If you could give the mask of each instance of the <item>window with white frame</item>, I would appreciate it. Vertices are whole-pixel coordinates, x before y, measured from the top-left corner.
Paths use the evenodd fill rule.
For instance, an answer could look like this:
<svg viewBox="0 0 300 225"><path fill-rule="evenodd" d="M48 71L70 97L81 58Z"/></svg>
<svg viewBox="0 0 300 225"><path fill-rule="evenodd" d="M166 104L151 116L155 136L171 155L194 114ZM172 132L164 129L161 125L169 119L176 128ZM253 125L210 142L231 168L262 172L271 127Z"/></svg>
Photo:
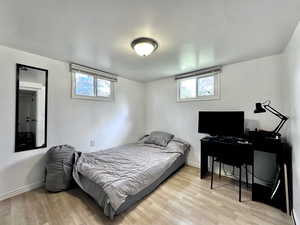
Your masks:
<svg viewBox="0 0 300 225"><path fill-rule="evenodd" d="M96 72L88 68L83 71L82 66L80 66L81 70L78 69L77 65L71 64L72 80L72 98L84 99L89 100L99 100L112 101L114 97L114 83L117 79L113 77L103 76L98 72L99 74L94 73Z"/></svg>
<svg viewBox="0 0 300 225"><path fill-rule="evenodd" d="M209 100L218 99L219 97L219 73L213 72L212 73L208 73L204 75L194 76L189 77L180 79L177 80L177 100L180 101L202 100Z"/></svg>

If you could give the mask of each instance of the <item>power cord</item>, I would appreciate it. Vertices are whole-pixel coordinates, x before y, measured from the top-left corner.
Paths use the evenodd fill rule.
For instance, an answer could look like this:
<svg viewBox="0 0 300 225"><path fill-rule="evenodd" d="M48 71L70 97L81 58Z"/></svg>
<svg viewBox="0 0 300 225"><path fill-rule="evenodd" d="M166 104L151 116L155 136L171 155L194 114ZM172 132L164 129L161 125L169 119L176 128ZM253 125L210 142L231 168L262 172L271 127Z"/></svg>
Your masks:
<svg viewBox="0 0 300 225"><path fill-rule="evenodd" d="M250 174L252 177L252 173L254 177L259 180L267 184L268 185L272 185L273 183L274 177L271 178L271 180L267 180L259 177L254 174L253 173L252 168L250 172L248 168L248 175ZM222 164L222 169L225 175L225 176L229 176L233 177L237 179L239 179L239 177L234 174L233 171L234 170L229 171L226 169L225 168L225 164ZM246 168L247 165L244 165L243 168ZM211 171L211 168L210 169Z"/></svg>
<svg viewBox="0 0 300 225"><path fill-rule="evenodd" d="M266 183L266 184L271 185L273 184L274 176L271 180L267 180L259 177L254 174L253 173L252 170L250 172L248 168L248 175L250 174L252 177L252 173L253 175L254 177L259 180ZM239 179L239 177L232 173L234 172L232 171L233 172L229 175L237 179ZM228 176L227 172L223 163L223 170L225 175ZM244 165L243 168L246 168L247 165Z"/></svg>

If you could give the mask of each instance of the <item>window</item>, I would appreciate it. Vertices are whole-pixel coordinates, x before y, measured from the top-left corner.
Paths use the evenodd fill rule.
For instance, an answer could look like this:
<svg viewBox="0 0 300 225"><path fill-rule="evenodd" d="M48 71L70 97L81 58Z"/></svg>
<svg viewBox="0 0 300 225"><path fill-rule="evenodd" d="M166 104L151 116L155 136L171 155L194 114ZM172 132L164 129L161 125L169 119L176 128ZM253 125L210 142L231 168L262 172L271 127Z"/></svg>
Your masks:
<svg viewBox="0 0 300 225"><path fill-rule="evenodd" d="M78 96L94 96L94 76L86 74L81 73L79 72L75 72L75 78L76 82L75 87L75 94Z"/></svg>
<svg viewBox="0 0 300 225"><path fill-rule="evenodd" d="M108 97L111 95L111 81L106 80L102 79L99 79L98 77L97 82L97 96Z"/></svg>
<svg viewBox="0 0 300 225"><path fill-rule="evenodd" d="M196 82L196 78L190 78L192 79L181 80L180 83L180 99L185 99L196 98L197 88Z"/></svg>
<svg viewBox="0 0 300 225"><path fill-rule="evenodd" d="M108 79L106 79L100 76L92 74L87 73L89 72L76 71L72 71L73 82L72 91L72 97L75 98L91 100L100 100L112 101L113 99L114 89L114 85L112 81Z"/></svg>
<svg viewBox="0 0 300 225"><path fill-rule="evenodd" d="M215 81L215 77L213 76L209 76L205 77L200 77L197 79L198 87L197 92L199 97L200 96L214 96L215 88L215 84L214 86Z"/></svg>
<svg viewBox="0 0 300 225"><path fill-rule="evenodd" d="M218 99L219 97L219 74L217 73L212 73L208 74L181 79L177 79L177 97L178 101L204 100L209 100Z"/></svg>

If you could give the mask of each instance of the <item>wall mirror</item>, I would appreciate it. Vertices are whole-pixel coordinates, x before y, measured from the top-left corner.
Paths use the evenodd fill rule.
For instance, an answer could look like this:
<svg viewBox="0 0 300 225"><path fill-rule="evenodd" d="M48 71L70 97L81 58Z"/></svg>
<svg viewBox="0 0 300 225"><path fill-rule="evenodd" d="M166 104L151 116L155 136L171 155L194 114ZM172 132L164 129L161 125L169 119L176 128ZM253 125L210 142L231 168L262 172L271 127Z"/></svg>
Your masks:
<svg viewBox="0 0 300 225"><path fill-rule="evenodd" d="M30 150L34 149L43 148L47 146L47 92L48 74L48 70L29 66L20 64L16 64L16 122L15 145L15 152Z"/></svg>

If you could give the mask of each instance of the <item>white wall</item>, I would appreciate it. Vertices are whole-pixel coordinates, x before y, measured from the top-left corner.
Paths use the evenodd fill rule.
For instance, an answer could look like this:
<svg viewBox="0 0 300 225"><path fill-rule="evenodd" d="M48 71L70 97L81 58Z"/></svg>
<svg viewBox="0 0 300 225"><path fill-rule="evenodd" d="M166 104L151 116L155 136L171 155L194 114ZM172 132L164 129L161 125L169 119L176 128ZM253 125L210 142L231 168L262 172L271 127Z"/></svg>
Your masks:
<svg viewBox="0 0 300 225"><path fill-rule="evenodd" d="M81 151L92 151L134 141L144 134L144 84L132 81L122 78L116 83L116 93L115 102L104 102L88 101L71 99L71 77L67 63L12 49L6 47L0 46L0 199L22 190L39 185L43 181L44 165L44 156L47 149L42 149L16 153L14 151L15 101L16 63L49 69L48 88L48 147L59 144L71 144ZM95 147L89 147L91 139L95 140Z"/></svg>
<svg viewBox="0 0 300 225"><path fill-rule="evenodd" d="M189 155L188 162L190 165L199 166L200 155L200 139L203 135L197 134L198 115L198 111L203 110L240 110L245 111L246 127L253 130L256 127L268 130L272 130L276 126L276 122L280 122L271 114L254 114L253 112L255 103L270 99L274 107L280 109L280 72L281 58L280 54L250 61L224 66L221 76L221 100L200 101L196 101L180 103L176 103L176 83L173 78L164 79L151 82L146 84L146 131L149 132L153 130L165 130L189 141L192 145L192 150ZM256 152L256 167L259 172L258 176L268 180L273 174L275 165L273 156L266 153Z"/></svg>
<svg viewBox="0 0 300 225"><path fill-rule="evenodd" d="M294 215L298 225L300 222L300 160L300 97L300 23L296 29L292 37L283 54L284 68L285 69L284 74L282 81L282 94L283 92L282 100L284 104L284 108L286 112L289 116L289 120L287 123L287 134L288 140L292 147L292 154L293 176L293 199Z"/></svg>

